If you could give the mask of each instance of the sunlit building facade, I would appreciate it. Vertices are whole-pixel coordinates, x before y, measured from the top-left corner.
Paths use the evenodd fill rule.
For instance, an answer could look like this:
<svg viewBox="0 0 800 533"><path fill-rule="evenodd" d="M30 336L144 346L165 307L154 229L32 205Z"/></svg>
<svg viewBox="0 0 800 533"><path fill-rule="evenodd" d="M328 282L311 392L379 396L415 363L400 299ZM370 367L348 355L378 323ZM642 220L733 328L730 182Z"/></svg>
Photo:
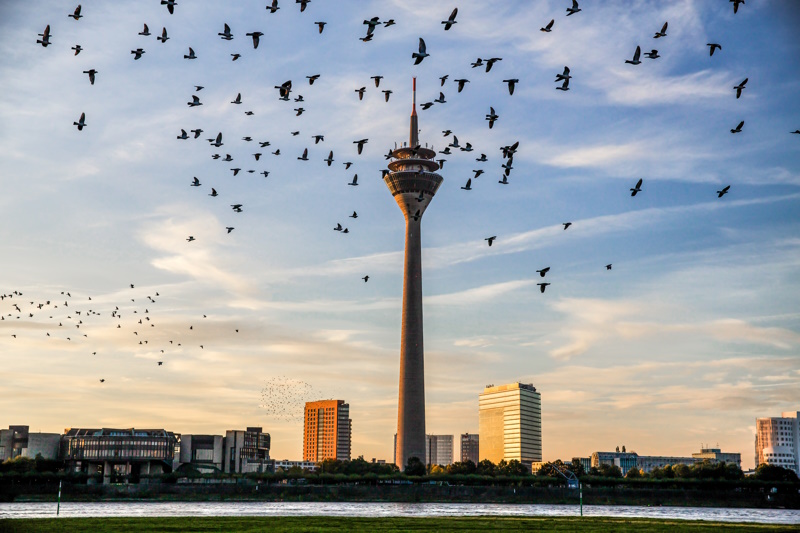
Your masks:
<svg viewBox="0 0 800 533"><path fill-rule="evenodd" d="M437 465L446 466L452 464L453 460L453 435L426 435L426 464L431 465Z"/></svg>
<svg viewBox="0 0 800 533"><path fill-rule="evenodd" d="M349 405L342 400L322 400L324 401L307 402L305 406L304 421L303 461L320 462L326 459L351 460L351 420L349 416Z"/></svg>
<svg viewBox="0 0 800 533"><path fill-rule="evenodd" d="M479 396L479 450L481 460L487 459L493 462L517 460L527 466L533 462L542 460L541 395L532 384L512 383L499 386L488 385Z"/></svg>
<svg viewBox="0 0 800 533"><path fill-rule="evenodd" d="M755 462L756 466L763 464L775 465L790 469L799 474L800 457L798 447L800 443L800 411L793 412L783 412L781 417L760 418L756 420L755 453Z"/></svg>

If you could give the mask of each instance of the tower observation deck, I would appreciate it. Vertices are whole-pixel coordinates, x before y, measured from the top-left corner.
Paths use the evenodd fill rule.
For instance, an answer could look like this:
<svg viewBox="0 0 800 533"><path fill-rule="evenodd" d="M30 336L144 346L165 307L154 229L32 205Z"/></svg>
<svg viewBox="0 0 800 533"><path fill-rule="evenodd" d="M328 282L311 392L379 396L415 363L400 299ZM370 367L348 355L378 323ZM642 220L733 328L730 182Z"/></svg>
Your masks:
<svg viewBox="0 0 800 533"><path fill-rule="evenodd" d="M400 362L397 441L396 459L401 470L405 468L409 459L414 456L425 463L425 410L421 246L421 218L444 179L434 172L440 167L433 159L436 154L435 150L420 146L418 135L418 120L415 104L416 78L414 78L410 133L408 145L392 150L394 160L387 165L391 171L384 176L385 182L405 217L406 225L401 345Z"/></svg>

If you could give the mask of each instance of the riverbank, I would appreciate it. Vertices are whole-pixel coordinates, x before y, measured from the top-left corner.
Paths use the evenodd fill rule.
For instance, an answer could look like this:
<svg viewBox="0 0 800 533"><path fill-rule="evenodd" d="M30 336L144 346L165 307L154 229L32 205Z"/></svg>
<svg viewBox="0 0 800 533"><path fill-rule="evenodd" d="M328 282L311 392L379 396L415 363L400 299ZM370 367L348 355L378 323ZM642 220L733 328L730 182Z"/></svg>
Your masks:
<svg viewBox="0 0 800 533"><path fill-rule="evenodd" d="M560 487L459 486L435 485L306 485L235 483L195 483L197 484L63 485L62 502L130 501L135 500L171 502L184 501L359 502L432 503L489 503L578 505L580 496L578 491ZM584 505L615 505L800 509L800 495L795 491L717 491L696 489L638 488L621 485L617 487L584 487L582 491ZM0 502L56 502L58 486L4 487L0 490Z"/></svg>
<svg viewBox="0 0 800 533"><path fill-rule="evenodd" d="M173 531L210 532L261 532L267 530L271 532L318 532L345 531L349 533L366 532L397 532L420 531L457 532L518 531L556 532L577 531L583 533L634 532L669 533L677 531L695 533L780 533L797 531L796 526L669 520L602 518L589 517L563 518L542 517L528 518L491 517L417 518L389 517L371 518L324 517L158 517L154 518L69 518L47 519L0 519L0 530L9 533L33 532L54 533L71 531L156 533Z"/></svg>

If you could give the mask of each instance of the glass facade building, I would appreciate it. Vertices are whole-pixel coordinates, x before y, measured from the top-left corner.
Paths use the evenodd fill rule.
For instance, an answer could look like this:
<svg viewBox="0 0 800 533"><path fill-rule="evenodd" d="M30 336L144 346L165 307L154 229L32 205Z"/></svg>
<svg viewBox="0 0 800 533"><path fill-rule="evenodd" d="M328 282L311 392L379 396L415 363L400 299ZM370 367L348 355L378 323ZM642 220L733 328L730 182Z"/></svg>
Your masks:
<svg viewBox="0 0 800 533"><path fill-rule="evenodd" d="M533 462L542 460L541 395L532 384L513 383L499 386L488 385L479 396L479 448L481 460L487 459L493 462L517 460L528 466Z"/></svg>

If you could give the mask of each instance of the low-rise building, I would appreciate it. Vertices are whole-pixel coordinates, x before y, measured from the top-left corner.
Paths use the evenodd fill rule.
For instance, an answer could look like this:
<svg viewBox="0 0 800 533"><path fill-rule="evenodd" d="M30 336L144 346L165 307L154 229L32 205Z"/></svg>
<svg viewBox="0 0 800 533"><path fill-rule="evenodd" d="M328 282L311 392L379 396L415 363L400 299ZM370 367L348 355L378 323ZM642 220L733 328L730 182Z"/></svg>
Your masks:
<svg viewBox="0 0 800 533"><path fill-rule="evenodd" d="M179 436L179 452L176 458L176 469L181 467L185 468L190 467L201 473L219 473L223 472L224 445L225 439L222 435L209 435L183 434Z"/></svg>
<svg viewBox="0 0 800 533"><path fill-rule="evenodd" d="M634 452L623 452L617 451L615 452L595 452L591 454L590 468L599 468L603 465L616 466L621 470L623 477L630 469L638 467L637 461L638 455Z"/></svg>
<svg viewBox="0 0 800 533"><path fill-rule="evenodd" d="M710 460L713 463L718 463L735 464L741 468L741 453L722 452L720 448L701 448L701 452L692 454L692 458L698 461Z"/></svg>
<svg viewBox="0 0 800 533"><path fill-rule="evenodd" d="M270 433L264 433L262 427L249 427L245 430L230 430L226 432L224 444L224 460L223 469L225 473L267 472L272 470L273 464L269 457L270 443Z"/></svg>
<svg viewBox="0 0 800 533"><path fill-rule="evenodd" d="M97 429L72 428L66 430L61 439L61 455L64 459L68 469L92 474L103 474L103 483L116 482L133 482L146 481L147 476L171 472L177 440L173 433L162 429L113 429L109 428Z"/></svg>
<svg viewBox="0 0 800 533"><path fill-rule="evenodd" d="M318 464L314 462L310 461L293 461L285 459L283 460L274 460L274 467L275 471L281 470L286 471L290 469L295 467L312 472L315 472L318 468Z"/></svg>
<svg viewBox="0 0 800 533"><path fill-rule="evenodd" d="M0 431L0 462L20 457L25 457L33 459L38 455L45 459L53 460L59 458L61 435L57 433L31 433L28 425L15 425Z"/></svg>

